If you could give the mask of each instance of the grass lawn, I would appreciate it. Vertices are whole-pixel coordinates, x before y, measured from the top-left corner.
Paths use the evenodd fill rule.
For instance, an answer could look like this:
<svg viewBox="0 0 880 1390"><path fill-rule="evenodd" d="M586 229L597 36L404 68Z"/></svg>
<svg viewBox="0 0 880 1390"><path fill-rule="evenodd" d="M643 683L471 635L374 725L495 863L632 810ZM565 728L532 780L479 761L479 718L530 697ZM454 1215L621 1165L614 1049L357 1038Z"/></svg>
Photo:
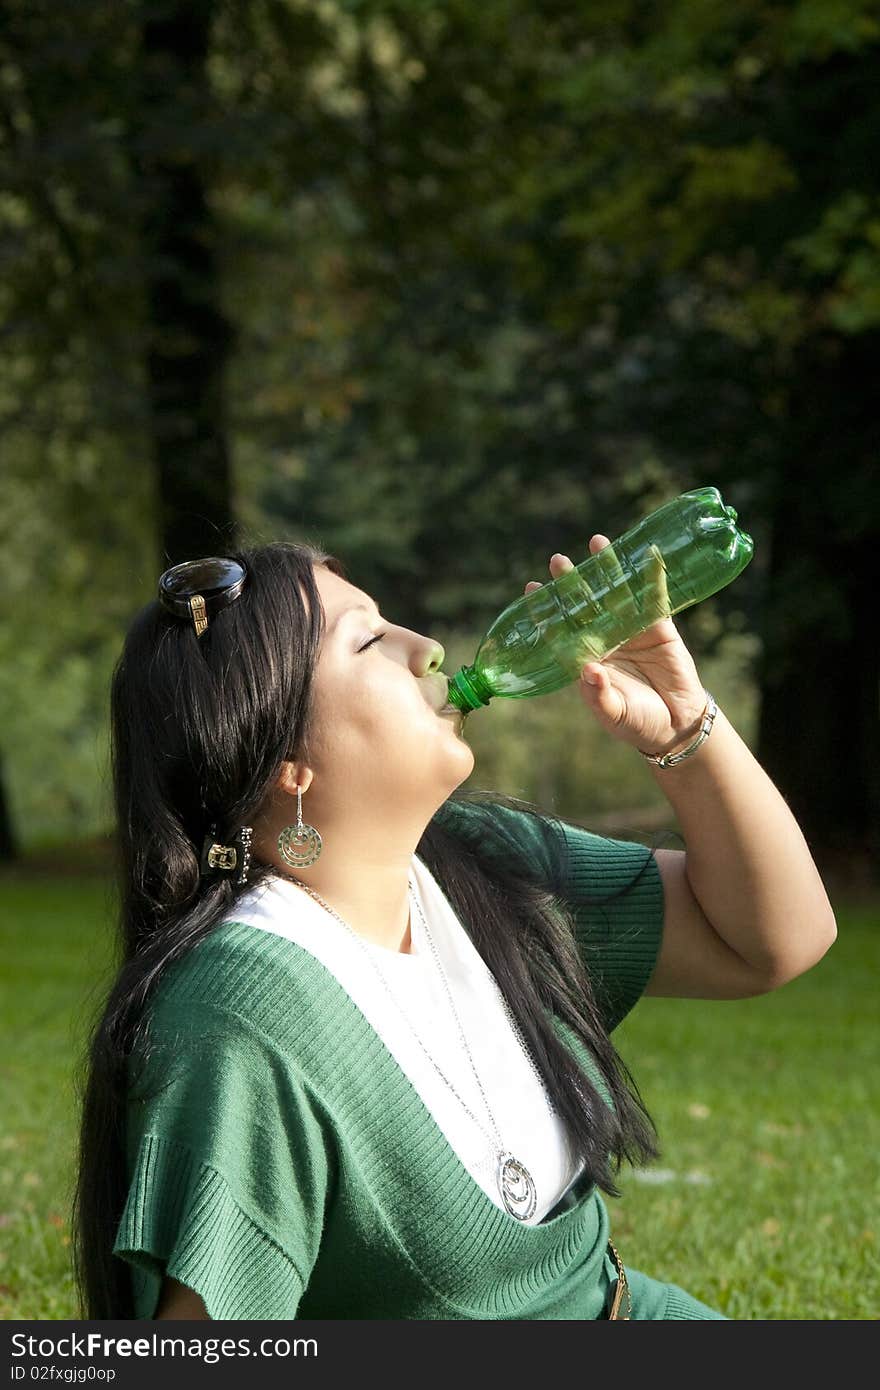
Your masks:
<svg viewBox="0 0 880 1390"><path fill-rule="evenodd" d="M671 1280L735 1319L875 1319L880 1311L878 1240L880 1121L878 1109L877 984L880 967L880 911L863 903L847 908L836 900L840 939L815 970L769 997L726 1003L644 999L614 1036L659 1128L663 1154L651 1169L621 1174L622 1199L609 1201L613 1236L625 1263L663 1280ZM87 1010L106 974L110 940L109 891L104 878L16 879L0 879L3 958L0 1179L0 1317L7 1319L64 1319L77 1317L69 1259L69 1208L74 1161L75 1105L72 1077Z"/></svg>

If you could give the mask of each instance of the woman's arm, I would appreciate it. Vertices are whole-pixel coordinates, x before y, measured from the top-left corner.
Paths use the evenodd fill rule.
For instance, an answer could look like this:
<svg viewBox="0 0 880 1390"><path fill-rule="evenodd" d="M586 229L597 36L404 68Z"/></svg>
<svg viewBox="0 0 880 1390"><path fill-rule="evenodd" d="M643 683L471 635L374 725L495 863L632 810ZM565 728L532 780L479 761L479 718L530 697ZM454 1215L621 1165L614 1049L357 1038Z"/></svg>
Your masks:
<svg viewBox="0 0 880 1390"><path fill-rule="evenodd" d="M734 998L772 990L814 966L835 940L837 932L835 917L821 879L799 827L778 791L719 707L710 736L692 757L666 770L649 763L653 776L674 809L685 841L686 851L655 851L665 894L664 930L659 958L645 993L710 998Z"/></svg>
<svg viewBox="0 0 880 1390"><path fill-rule="evenodd" d="M692 757L666 769L647 764L675 810L685 841L685 851L656 850L665 896L664 929L657 965L646 989L648 994L708 998L736 998L770 991L813 966L836 939L836 922L825 889L803 836L786 803L720 709L709 736ZM671 619L666 617L600 661L585 663L579 688L583 702L609 735L645 752L666 753L685 748L698 732L706 696L693 660ZM549 564L554 579L574 566L568 557L555 553ZM611 543L598 533L590 541L591 554ZM658 569L657 584L665 584L665 573ZM540 585L531 580L525 592Z"/></svg>
<svg viewBox="0 0 880 1390"><path fill-rule="evenodd" d="M210 1316L207 1312L202 1298L192 1289L175 1279L164 1276L159 1300L153 1320L210 1320Z"/></svg>

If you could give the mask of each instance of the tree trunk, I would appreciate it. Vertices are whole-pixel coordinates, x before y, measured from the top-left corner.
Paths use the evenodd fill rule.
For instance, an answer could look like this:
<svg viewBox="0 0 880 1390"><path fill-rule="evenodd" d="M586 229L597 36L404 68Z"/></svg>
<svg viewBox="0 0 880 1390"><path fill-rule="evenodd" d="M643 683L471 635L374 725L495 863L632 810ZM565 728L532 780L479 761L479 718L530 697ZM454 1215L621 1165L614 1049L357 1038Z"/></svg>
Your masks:
<svg viewBox="0 0 880 1390"><path fill-rule="evenodd" d="M198 148L200 133L209 132L212 102L206 70L213 5L210 0L168 0L161 9L146 5L142 34L143 106L134 152L140 187L148 321L146 357L153 451L156 466L161 568L201 555L222 554L236 545L225 401L225 370L232 343L232 329L222 310L215 227L206 196L204 155Z"/></svg>
<svg viewBox="0 0 880 1390"><path fill-rule="evenodd" d="M6 792L6 780L2 762L0 762L0 863L11 863L19 858L19 849L12 821L11 810Z"/></svg>
<svg viewBox="0 0 880 1390"><path fill-rule="evenodd" d="M849 344L820 371L811 371L793 407L793 446L788 477L778 490L773 521L760 679L761 707L756 756L789 804L821 869L880 883L880 648L877 617L880 528L870 470L874 427L870 418L877 343Z"/></svg>

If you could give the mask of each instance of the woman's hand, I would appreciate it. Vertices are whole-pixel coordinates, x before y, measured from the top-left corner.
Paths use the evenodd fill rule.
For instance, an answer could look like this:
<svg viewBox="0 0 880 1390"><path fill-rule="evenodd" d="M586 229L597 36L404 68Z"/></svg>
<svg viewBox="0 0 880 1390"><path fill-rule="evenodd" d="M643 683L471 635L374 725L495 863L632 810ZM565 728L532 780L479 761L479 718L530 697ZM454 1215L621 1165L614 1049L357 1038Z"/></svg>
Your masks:
<svg viewBox="0 0 880 1390"><path fill-rule="evenodd" d="M649 754L670 753L696 736L707 699L693 660L671 618L662 619L600 661L586 662L578 685L582 700L609 734ZM575 567L570 557L556 553L550 558L549 567L552 580ZM611 543L608 537L597 533L590 539L589 548L592 555ZM531 581L525 585L525 594L542 586L538 581ZM659 566L658 583L666 579Z"/></svg>

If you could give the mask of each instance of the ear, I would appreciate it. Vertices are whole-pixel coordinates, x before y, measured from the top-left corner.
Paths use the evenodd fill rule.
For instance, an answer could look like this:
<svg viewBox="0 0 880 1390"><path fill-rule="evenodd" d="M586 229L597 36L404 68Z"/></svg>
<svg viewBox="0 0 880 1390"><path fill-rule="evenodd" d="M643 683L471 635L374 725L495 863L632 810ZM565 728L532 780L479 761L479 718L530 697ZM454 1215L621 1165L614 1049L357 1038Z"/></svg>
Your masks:
<svg viewBox="0 0 880 1390"><path fill-rule="evenodd" d="M313 777L313 770L303 763L284 762L276 782L278 789L295 797L298 784L304 796L311 784Z"/></svg>

